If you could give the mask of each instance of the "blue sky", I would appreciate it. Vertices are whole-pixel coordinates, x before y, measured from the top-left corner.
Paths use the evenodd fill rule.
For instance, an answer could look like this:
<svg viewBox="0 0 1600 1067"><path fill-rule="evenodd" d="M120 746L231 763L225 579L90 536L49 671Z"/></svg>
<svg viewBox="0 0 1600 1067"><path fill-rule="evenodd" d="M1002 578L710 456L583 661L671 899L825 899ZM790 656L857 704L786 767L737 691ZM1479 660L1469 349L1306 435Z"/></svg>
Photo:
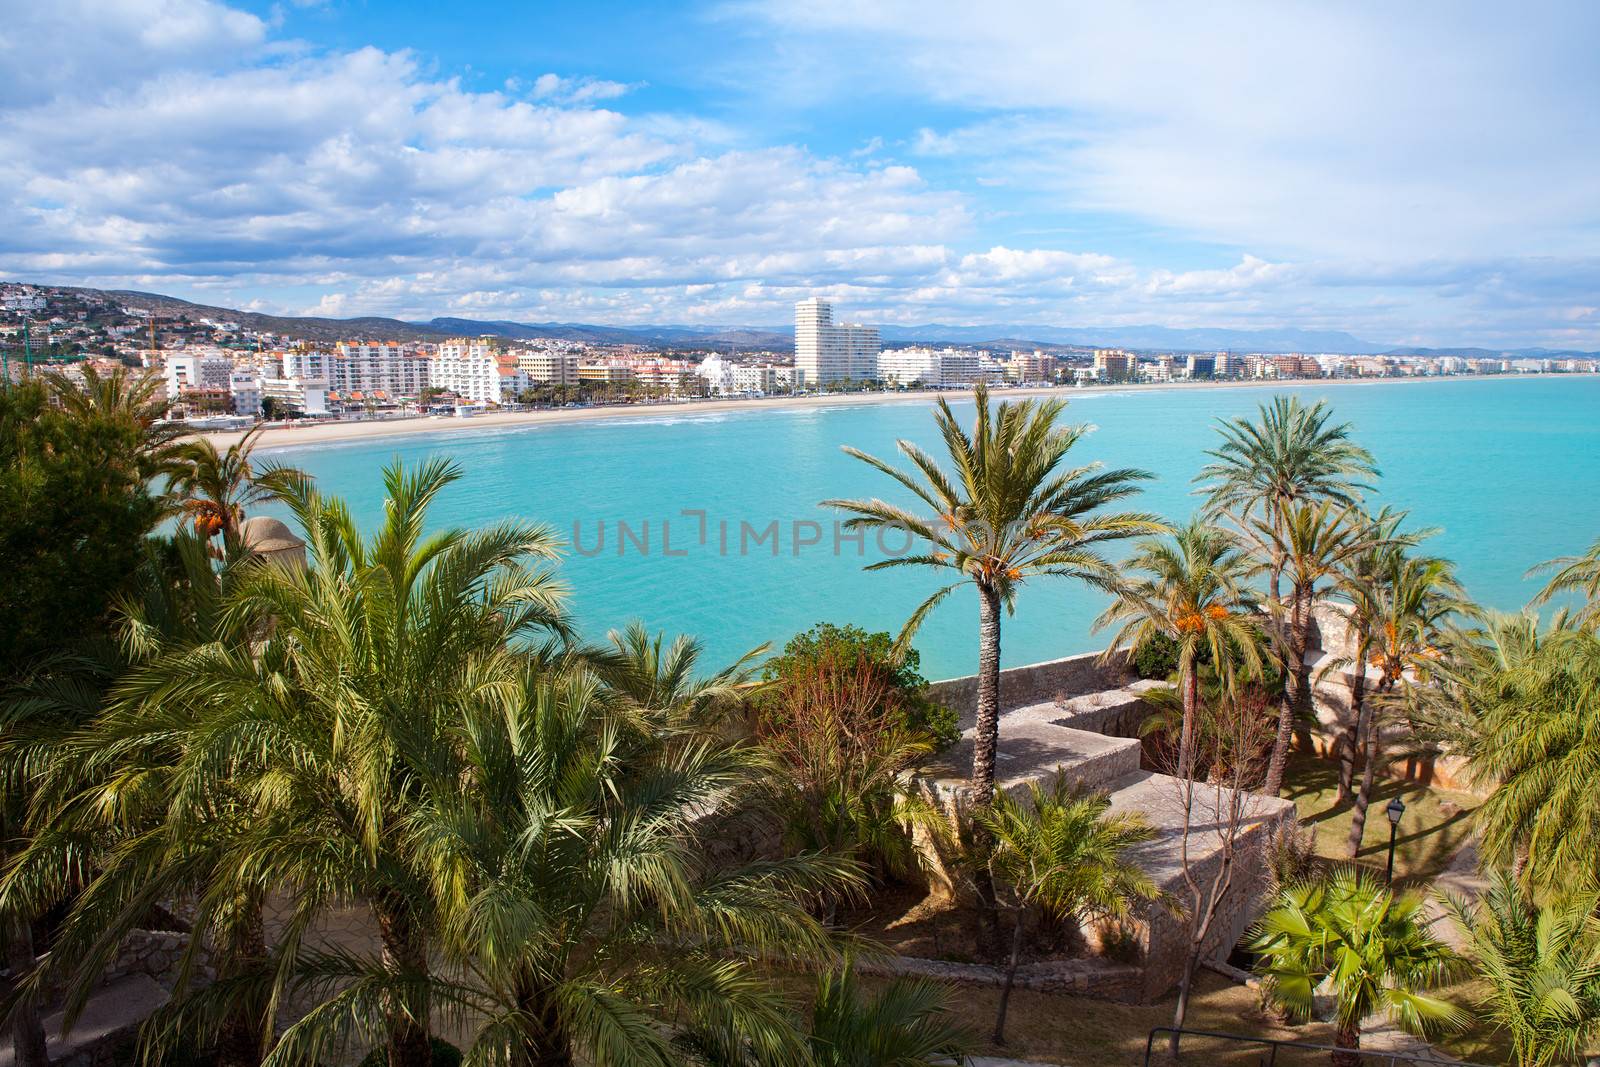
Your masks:
<svg viewBox="0 0 1600 1067"><path fill-rule="evenodd" d="M1600 346L1600 5L1588 3L1228 4L736 2L714 3L223 3L216 0L55 0L8 11L0 37L0 276L148 290L276 312L612 322L782 323L799 296L828 293L864 321L1336 328L1383 343Z"/></svg>

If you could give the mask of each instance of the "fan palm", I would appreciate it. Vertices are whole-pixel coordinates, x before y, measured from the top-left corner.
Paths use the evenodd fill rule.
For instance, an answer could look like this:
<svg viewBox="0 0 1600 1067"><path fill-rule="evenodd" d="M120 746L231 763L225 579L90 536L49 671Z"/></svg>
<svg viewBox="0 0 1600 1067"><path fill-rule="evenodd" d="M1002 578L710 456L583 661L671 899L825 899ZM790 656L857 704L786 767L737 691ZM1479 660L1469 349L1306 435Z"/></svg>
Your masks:
<svg viewBox="0 0 1600 1067"><path fill-rule="evenodd" d="M1453 917L1467 939L1467 949L1488 989L1477 1005L1480 1011L1510 1038L1516 1067L1552 1067L1556 1064L1576 1062L1600 1034L1600 927L1594 894L1582 894L1564 902L1541 906L1502 868L1493 873L1489 887L1474 904L1452 899L1447 902Z"/></svg>
<svg viewBox="0 0 1600 1067"><path fill-rule="evenodd" d="M971 583L978 591L980 615L976 722L971 788L975 804L984 805L993 792L998 726L1002 606L1011 609L1022 586L1031 578L1062 575L1108 589L1115 571L1099 550L1109 542L1165 529L1157 518L1144 514L1101 510L1135 493L1147 473L1131 469L1101 470L1098 464L1061 469L1071 450L1090 428L1059 425L1064 401L1001 402L992 409L986 387L976 389L976 422L971 435L962 428L945 399L938 399L935 422L955 472L947 473L933 456L908 440L896 444L915 469L907 471L851 447L844 450L893 479L931 512L924 515L881 499L824 501L824 505L851 512L845 528L903 531L926 545L921 553L873 562L868 570L902 566L926 567L953 574L957 580L933 593L914 611L897 640L905 646L931 611L957 588Z"/></svg>
<svg viewBox="0 0 1600 1067"><path fill-rule="evenodd" d="M1421 891L1396 893L1367 872L1348 868L1335 871L1324 879L1286 887L1256 927L1249 947L1262 958L1258 967L1266 996L1296 1019L1309 1019L1317 991L1326 984L1335 1001L1336 1046L1342 1051L1333 1053L1334 1067L1360 1067L1361 1021L1380 1011L1414 1034L1427 1037L1464 1025L1466 1018L1459 1008L1427 993L1445 983L1458 968L1458 956L1431 931Z"/></svg>
<svg viewBox="0 0 1600 1067"><path fill-rule="evenodd" d="M1160 892L1151 878L1127 857L1126 852L1156 836L1139 815L1110 814L1110 799L1104 794L1080 794L1059 773L1049 793L1036 782L1030 784L1027 804L1003 791L997 791L991 808L980 810L976 816L995 842L988 861L996 877L1011 887L1018 905L1005 984L1001 993L993 1041L1003 1045L1008 1002L1019 960L1023 929L1021 909L1036 906L1053 918L1077 925L1095 919L1126 919L1138 903L1159 898Z"/></svg>
<svg viewBox="0 0 1600 1067"><path fill-rule="evenodd" d="M1528 574L1553 572L1547 583L1531 602L1533 606L1541 605L1564 595L1580 594L1584 601L1574 614L1575 623L1591 629L1600 621L1600 539L1597 539L1582 555L1555 558L1534 568Z"/></svg>
<svg viewBox="0 0 1600 1067"><path fill-rule="evenodd" d="M774 956L816 962L832 960L829 937L806 908L815 895L847 886L858 878L847 861L807 855L716 870L705 863L708 828L747 799L763 771L757 752L701 733L675 732L663 737L631 730L621 723L597 680L581 672L552 673L533 664L510 687L481 688L448 724L446 742L412 750L407 763L423 801L409 808L397 835L426 877L438 911L438 947L444 962L424 977L432 1001L449 1014L482 1023L467 1054L476 1062L516 1065L671 1063L673 1038L667 1022L708 1033L740 1033L759 1056L796 1058L799 1041L781 996L760 976L754 961ZM409 977L330 951L309 980L333 992L288 1030L268 1064L308 1062L332 1048L349 1024L364 1033L379 1031L389 1003L411 995Z"/></svg>
<svg viewBox="0 0 1600 1067"><path fill-rule="evenodd" d="M1254 620L1255 602L1247 584L1255 568L1231 533L1196 519L1175 532L1170 539L1142 541L1120 569L1124 576L1115 582L1116 598L1096 622L1094 627L1119 626L1105 654L1137 647L1158 634L1173 640L1178 650L1179 687L1182 709L1177 775L1188 778L1192 773L1193 736L1200 705L1199 659L1207 651L1224 689L1231 690L1235 681L1234 661L1237 657L1246 677L1260 677L1264 669L1263 636Z"/></svg>

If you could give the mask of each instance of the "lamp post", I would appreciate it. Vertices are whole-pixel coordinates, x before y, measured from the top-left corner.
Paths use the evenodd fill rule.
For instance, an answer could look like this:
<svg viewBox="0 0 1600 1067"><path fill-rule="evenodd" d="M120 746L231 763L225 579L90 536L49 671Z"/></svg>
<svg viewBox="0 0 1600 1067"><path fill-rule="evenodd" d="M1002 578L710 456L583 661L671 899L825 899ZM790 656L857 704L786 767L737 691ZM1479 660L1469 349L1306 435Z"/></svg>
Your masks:
<svg viewBox="0 0 1600 1067"><path fill-rule="evenodd" d="M1405 805L1401 797L1396 795L1386 807L1386 813L1391 825L1387 860L1386 881L1392 884L1393 876L1396 841L1397 829L1405 810Z"/></svg>

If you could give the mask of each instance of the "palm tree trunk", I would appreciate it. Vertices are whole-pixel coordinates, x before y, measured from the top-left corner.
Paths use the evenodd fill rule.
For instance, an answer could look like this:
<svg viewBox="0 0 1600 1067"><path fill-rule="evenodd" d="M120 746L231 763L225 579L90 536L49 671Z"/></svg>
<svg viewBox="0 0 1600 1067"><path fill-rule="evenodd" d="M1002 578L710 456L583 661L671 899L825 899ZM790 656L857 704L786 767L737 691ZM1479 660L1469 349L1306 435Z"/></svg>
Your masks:
<svg viewBox="0 0 1600 1067"><path fill-rule="evenodd" d="M428 972L426 939L409 908L393 894L388 894L374 906L380 934L382 961L386 970L411 982L419 982ZM427 1000L425 995L413 992L389 997L386 1046L388 1067L431 1067L432 1055L429 1033Z"/></svg>
<svg viewBox="0 0 1600 1067"><path fill-rule="evenodd" d="M1181 682L1183 711L1181 724L1178 766L1178 777L1186 779L1193 777L1193 741L1194 723L1198 706L1198 671L1192 657L1185 668Z"/></svg>
<svg viewBox="0 0 1600 1067"><path fill-rule="evenodd" d="M1019 907L1015 915L1015 921L1006 976L999 1000L995 1027L992 1037L993 1044L1000 1046L1005 1045L1004 1030L1011 995L1018 966L1023 933L1023 912Z"/></svg>
<svg viewBox="0 0 1600 1067"><path fill-rule="evenodd" d="M1362 844L1381 743L1382 725L1375 716L1369 716L1366 743L1363 753L1365 764L1360 785L1352 812L1352 823L1347 845L1347 852L1350 859L1356 859ZM1379 692L1384 691L1384 683L1379 682Z"/></svg>
<svg viewBox="0 0 1600 1067"><path fill-rule="evenodd" d="M1304 664L1306 633L1300 618L1302 598L1296 592L1290 613L1287 662L1285 663L1279 696L1279 720L1266 775L1262 789L1266 795L1277 796L1281 791L1295 721L1296 709L1300 701L1298 694L1291 691L1291 676L1298 687L1302 677L1309 677Z"/></svg>
<svg viewBox="0 0 1600 1067"><path fill-rule="evenodd" d="M1295 649L1294 658L1295 668L1294 707L1295 727L1300 732L1303 745L1308 750L1311 745L1311 725L1314 720L1314 697L1311 680L1311 669L1308 659L1313 602L1310 589L1296 594L1292 638Z"/></svg>
<svg viewBox="0 0 1600 1067"><path fill-rule="evenodd" d="M1000 620L1001 603L998 590L980 581L977 585L980 601L980 652L977 691L977 702L971 782L974 804L985 807L991 802L995 783L995 765L998 737L1000 650L1001 625Z"/></svg>
<svg viewBox="0 0 1600 1067"><path fill-rule="evenodd" d="M974 807L987 808L993 801L998 737L1000 640L1000 596L992 586L979 582L977 586L980 599L980 652L973 762L971 778L971 802ZM975 880L978 900L978 952L981 957L992 958L998 954L1000 939L998 905L987 857L991 846L987 832L975 824L972 837L975 856Z"/></svg>
<svg viewBox="0 0 1600 1067"><path fill-rule="evenodd" d="M1349 711L1351 718L1350 724L1340 736L1338 794L1339 802L1347 802L1354 798L1353 786L1357 752L1364 741L1367 729L1365 696L1367 660L1365 644L1361 643L1358 649L1353 674L1349 677L1348 686L1350 697Z"/></svg>
<svg viewBox="0 0 1600 1067"><path fill-rule="evenodd" d="M531 1025L523 1048L513 1050L511 1061L514 1067L572 1067L574 1059L570 1038L556 1002L551 992L526 979L519 982L516 994L517 1004Z"/></svg>
<svg viewBox="0 0 1600 1067"><path fill-rule="evenodd" d="M1360 1050L1360 1030L1358 1024L1341 1024L1336 1031L1335 1044L1338 1050ZM1332 1067L1362 1067L1363 1059L1359 1051L1334 1051L1331 1057Z"/></svg>
<svg viewBox="0 0 1600 1067"><path fill-rule="evenodd" d="M12 1014L12 1035L14 1063L19 1067L49 1067L45 1035L34 999L28 996L16 1002ZM36 959L31 926L26 920L16 919L7 935L7 963L15 983L26 977L36 964Z"/></svg>
<svg viewBox="0 0 1600 1067"><path fill-rule="evenodd" d="M218 1045L217 1061L220 1067L258 1067L263 1058L266 1044L265 1016L260 998L245 995L233 1005L222 1025ZM228 971L235 976L249 975L262 965L267 955L261 905L259 899L245 902L239 925L231 934L230 958L227 962Z"/></svg>

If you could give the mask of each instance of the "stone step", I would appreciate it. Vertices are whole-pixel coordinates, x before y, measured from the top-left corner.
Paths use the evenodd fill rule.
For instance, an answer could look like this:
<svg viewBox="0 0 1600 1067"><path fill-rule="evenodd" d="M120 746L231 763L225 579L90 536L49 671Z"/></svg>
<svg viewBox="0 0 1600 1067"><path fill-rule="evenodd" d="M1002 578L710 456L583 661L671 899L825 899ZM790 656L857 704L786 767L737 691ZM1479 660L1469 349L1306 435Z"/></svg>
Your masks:
<svg viewBox="0 0 1600 1067"><path fill-rule="evenodd" d="M156 982L146 975L129 975L109 983L94 992L75 1024L63 1038L61 1031L63 1017L61 1011L48 1015L42 1021L47 1041L47 1053L52 1063L62 1063L75 1057L85 1057L83 1062L101 1062L95 1054L136 1031L147 1018L165 1004L170 994ZM13 1067L14 1051L8 1029L0 1046L0 1067Z"/></svg>

